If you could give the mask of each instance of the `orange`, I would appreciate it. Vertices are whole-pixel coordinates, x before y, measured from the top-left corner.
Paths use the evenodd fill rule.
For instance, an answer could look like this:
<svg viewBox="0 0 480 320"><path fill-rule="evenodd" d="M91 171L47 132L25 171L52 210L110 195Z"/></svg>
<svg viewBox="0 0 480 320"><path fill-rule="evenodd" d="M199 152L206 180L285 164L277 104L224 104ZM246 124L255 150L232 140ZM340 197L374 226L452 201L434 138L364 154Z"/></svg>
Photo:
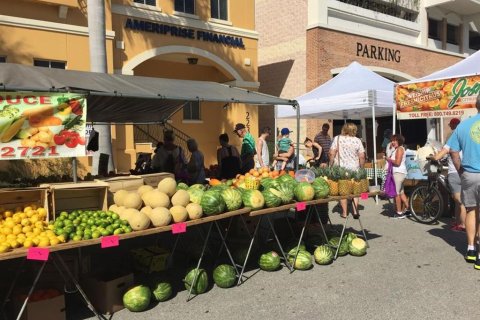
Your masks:
<svg viewBox="0 0 480 320"><path fill-rule="evenodd" d="M289 171L288 173L291 177L295 177L295 172L293 171Z"/></svg>
<svg viewBox="0 0 480 320"><path fill-rule="evenodd" d="M261 176L263 177L261 178L265 178L269 177L269 173L267 172L263 172Z"/></svg>
<svg viewBox="0 0 480 320"><path fill-rule="evenodd" d="M210 184L212 186L220 185L221 183L221 181L217 179L210 179L209 185Z"/></svg>
<svg viewBox="0 0 480 320"><path fill-rule="evenodd" d="M251 175L248 171L246 174L245 172L245 177L250 177Z"/></svg>
<svg viewBox="0 0 480 320"><path fill-rule="evenodd" d="M254 169L252 169L248 172L252 175L257 171Z"/></svg>
<svg viewBox="0 0 480 320"><path fill-rule="evenodd" d="M240 181L241 181L245 179L245 176L241 175L238 177L239 182Z"/></svg>
<svg viewBox="0 0 480 320"><path fill-rule="evenodd" d="M254 171L252 175L255 177L259 177L260 175L260 173L256 171Z"/></svg>

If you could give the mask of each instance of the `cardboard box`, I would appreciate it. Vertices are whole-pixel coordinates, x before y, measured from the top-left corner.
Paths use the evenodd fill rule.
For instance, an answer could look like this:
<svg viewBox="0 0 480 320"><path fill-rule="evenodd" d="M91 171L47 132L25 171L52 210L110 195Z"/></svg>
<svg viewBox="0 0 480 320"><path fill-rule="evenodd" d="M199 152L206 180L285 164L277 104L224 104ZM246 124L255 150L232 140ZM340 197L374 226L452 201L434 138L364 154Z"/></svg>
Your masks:
<svg viewBox="0 0 480 320"><path fill-rule="evenodd" d="M82 280L82 286L87 296L97 311L103 314L111 314L123 309L123 295L134 283L134 277L132 273L120 275L114 275L105 273L107 274L87 275Z"/></svg>
<svg viewBox="0 0 480 320"><path fill-rule="evenodd" d="M151 247L141 248L131 250L131 254L134 262L134 266L135 270L148 274L154 272L158 272L166 270L168 263L168 259L170 255L169 251L163 248L156 246L149 246Z"/></svg>
<svg viewBox="0 0 480 320"><path fill-rule="evenodd" d="M32 302L33 301L28 302L24 311L22 315L21 320L64 320L66 319L65 304L65 298L63 294L61 295L50 299ZM17 315L21 308L23 301L16 300L15 303L15 315Z"/></svg>
<svg viewBox="0 0 480 320"><path fill-rule="evenodd" d="M157 187L159 182L164 179L168 177L175 179L174 175L170 173L151 173L153 174L148 174L140 175L143 179L144 180L144 184L149 185L155 188Z"/></svg>
<svg viewBox="0 0 480 320"><path fill-rule="evenodd" d="M47 216L46 220L48 223L50 214L49 210L48 193L48 188L44 187L38 188L11 189L0 189L0 206L6 209L14 209L19 206L22 207L27 204L36 204L37 206L45 208L47 211Z"/></svg>
<svg viewBox="0 0 480 320"><path fill-rule="evenodd" d="M75 210L107 210L108 208L107 200L108 188L108 184L101 182L84 182L80 183L70 183L48 184L41 185L44 187L48 187L50 191L50 198L51 209L54 215L56 215L63 211L69 212Z"/></svg>
<svg viewBox="0 0 480 320"><path fill-rule="evenodd" d="M110 192L114 193L120 190L135 191L141 186L144 185L144 181L142 177L130 175L130 176L119 177L111 178L104 180L96 180L94 181L99 181L108 184Z"/></svg>

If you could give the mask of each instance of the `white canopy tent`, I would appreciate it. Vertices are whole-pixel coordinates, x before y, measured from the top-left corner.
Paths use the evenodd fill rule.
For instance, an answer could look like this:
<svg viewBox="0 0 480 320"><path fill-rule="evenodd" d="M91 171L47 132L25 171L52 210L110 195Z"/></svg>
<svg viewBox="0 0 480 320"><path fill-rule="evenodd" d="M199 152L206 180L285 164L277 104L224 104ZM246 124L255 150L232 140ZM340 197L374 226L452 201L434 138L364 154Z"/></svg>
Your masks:
<svg viewBox="0 0 480 320"><path fill-rule="evenodd" d="M330 80L309 92L295 99L300 107L300 118L343 119L359 119L371 117L375 125L375 117L382 116L392 116L393 112L392 107L394 104L393 94L394 82L387 79L362 66L362 65L356 62L352 62L349 66L336 76ZM297 118L297 110L287 106L276 106L276 118ZM376 126L373 124L373 134L374 164L377 160L376 155ZM377 177L375 169L375 184Z"/></svg>

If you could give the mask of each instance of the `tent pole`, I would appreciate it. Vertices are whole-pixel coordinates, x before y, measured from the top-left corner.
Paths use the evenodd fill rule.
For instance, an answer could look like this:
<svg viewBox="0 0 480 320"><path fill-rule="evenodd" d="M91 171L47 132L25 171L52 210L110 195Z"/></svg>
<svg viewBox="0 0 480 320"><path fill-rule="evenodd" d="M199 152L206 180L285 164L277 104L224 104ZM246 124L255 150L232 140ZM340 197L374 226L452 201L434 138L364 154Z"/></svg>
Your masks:
<svg viewBox="0 0 480 320"><path fill-rule="evenodd" d="M297 172L299 168L299 161L300 151L299 153L300 147L300 106L298 103L294 106L296 107L297 127L297 134L296 141L297 145L296 147L295 168Z"/></svg>
<svg viewBox="0 0 480 320"><path fill-rule="evenodd" d="M374 178L375 186L378 186L377 176L377 145L376 141L377 129L375 123L376 120L375 115L376 95L376 91L374 90L370 90L370 96L369 94L370 99L370 103L372 108L372 121L374 125L372 126L373 130L373 145L374 155L373 153L374 158L374 162L373 166L374 170ZM378 196L376 196L376 202L377 206L379 202L378 200Z"/></svg>
<svg viewBox="0 0 480 320"><path fill-rule="evenodd" d="M393 91L394 99L393 105L393 109L392 130L393 134L396 134L396 84Z"/></svg>
<svg viewBox="0 0 480 320"><path fill-rule="evenodd" d="M440 134L442 146L445 143L444 138L445 140L444 133L444 123L443 118L439 118L440 126L439 125L440 129Z"/></svg>
<svg viewBox="0 0 480 320"><path fill-rule="evenodd" d="M273 153L275 154L277 144L278 140L278 123L277 121L278 107L276 104L274 107L274 142L274 148Z"/></svg>
<svg viewBox="0 0 480 320"><path fill-rule="evenodd" d="M72 170L73 182L76 183L78 182L77 175L77 159L78 158L74 157L72 159Z"/></svg>

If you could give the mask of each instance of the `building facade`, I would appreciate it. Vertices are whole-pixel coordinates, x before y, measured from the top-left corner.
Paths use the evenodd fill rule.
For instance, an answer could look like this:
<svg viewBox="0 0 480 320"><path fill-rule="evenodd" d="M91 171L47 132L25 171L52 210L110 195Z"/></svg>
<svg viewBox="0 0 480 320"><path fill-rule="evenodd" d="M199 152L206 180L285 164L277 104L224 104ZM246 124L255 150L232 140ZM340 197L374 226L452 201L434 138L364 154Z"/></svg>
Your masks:
<svg viewBox="0 0 480 320"><path fill-rule="evenodd" d="M189 80L212 81L255 90L259 87L257 71L258 66L257 55L258 34L255 30L254 0L105 0L108 73ZM17 63L47 67L86 71L90 70L87 11L87 0L0 0L0 62ZM216 162L216 152L219 134L229 132L233 145L240 145L240 140L231 133L236 122L248 122L253 135L258 135L258 120L257 107L239 104L229 105L199 102L188 104L173 116L165 126L153 125L112 125L112 137L114 160L117 171L124 172L133 168L137 152L150 152L157 142L162 140L164 127L176 131L178 144L185 148L187 138L195 138L205 155L205 162L207 166ZM82 162L92 161L85 158Z"/></svg>
<svg viewBox="0 0 480 320"><path fill-rule="evenodd" d="M291 99L299 96L326 82L354 61L395 82L411 80L452 65L480 48L480 3L469 0L417 0L413 1L393 0L308 0L286 1L258 0L256 4L257 28L259 35L259 77L261 84L260 91ZM439 137L439 122L431 119L401 121L400 127L410 145L424 144L427 137ZM323 122L328 120L315 119L301 121L300 138L313 137L319 132ZM359 123L365 141L370 141L372 122L368 119ZM377 141L381 143L381 134L385 128L392 127L391 118L379 119ZM274 110L261 109L260 124L272 123ZM295 127L294 121L279 119L276 127ZM332 121L336 134L344 121ZM274 29L272 33L266 32Z"/></svg>

